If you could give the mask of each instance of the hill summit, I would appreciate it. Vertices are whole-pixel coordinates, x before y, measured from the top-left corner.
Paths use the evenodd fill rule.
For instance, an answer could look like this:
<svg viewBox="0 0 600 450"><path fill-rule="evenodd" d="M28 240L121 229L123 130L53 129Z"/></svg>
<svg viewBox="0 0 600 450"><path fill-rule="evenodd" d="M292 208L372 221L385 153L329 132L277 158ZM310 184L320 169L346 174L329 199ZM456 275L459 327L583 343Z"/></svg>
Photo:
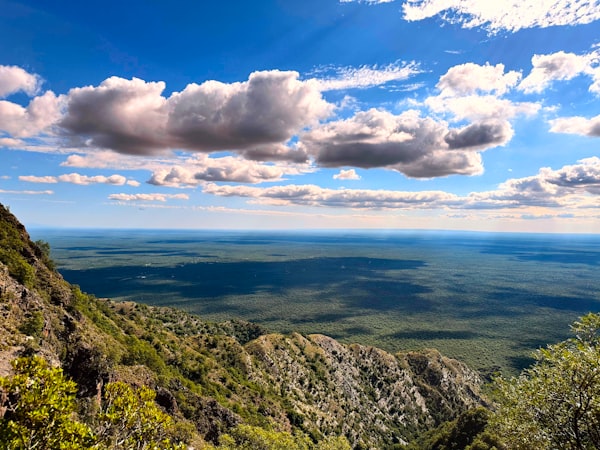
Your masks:
<svg viewBox="0 0 600 450"><path fill-rule="evenodd" d="M333 436L344 436L354 448L389 448L409 442L422 433L456 417L468 409L486 403L480 392L482 382L478 374L460 362L445 357L435 350L391 354L380 349L356 344L345 345L325 335L273 334L255 324L234 320L222 323L208 323L197 317L172 308L159 308L133 303L119 303L82 293L79 288L66 282L54 268L47 244L32 241L24 226L4 206L0 205L0 376L11 375L11 361L20 356L38 355L63 370L65 375L77 384L78 410L82 417L98 403L107 384L118 380L135 387L146 386L156 391L156 404L180 425L188 444L201 449L204 442L218 443L223 434L243 424L264 429L305 435L316 443Z"/></svg>

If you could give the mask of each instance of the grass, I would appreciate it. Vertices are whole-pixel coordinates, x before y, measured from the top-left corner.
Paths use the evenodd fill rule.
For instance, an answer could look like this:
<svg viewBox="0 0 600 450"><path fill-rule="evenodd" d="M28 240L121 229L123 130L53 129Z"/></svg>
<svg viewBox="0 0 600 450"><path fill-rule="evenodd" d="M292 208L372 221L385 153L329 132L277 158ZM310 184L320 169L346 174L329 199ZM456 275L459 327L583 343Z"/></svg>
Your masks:
<svg viewBox="0 0 600 450"><path fill-rule="evenodd" d="M498 370L513 373L530 363L531 352L540 346L559 341L569 336L569 324L587 312L600 310L600 279L596 276L600 258L600 239L588 237L575 238L528 235L403 233L383 235L348 234L222 233L201 232L69 231L36 230L35 235L51 243L53 258L66 279L96 296L180 308L199 315L205 320L220 321L238 318L258 323L273 331L327 334L347 343L354 342L381 347L391 352L433 347L486 373Z"/></svg>

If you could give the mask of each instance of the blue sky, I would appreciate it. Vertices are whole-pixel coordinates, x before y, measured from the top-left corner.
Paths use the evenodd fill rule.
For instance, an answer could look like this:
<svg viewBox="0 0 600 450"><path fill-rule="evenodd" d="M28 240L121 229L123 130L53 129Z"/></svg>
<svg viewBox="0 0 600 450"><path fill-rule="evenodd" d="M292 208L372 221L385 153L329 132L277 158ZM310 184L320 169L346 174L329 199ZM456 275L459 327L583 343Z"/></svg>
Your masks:
<svg viewBox="0 0 600 450"><path fill-rule="evenodd" d="M0 200L28 226L148 228L288 229L329 228L441 229L600 233L600 0L479 1L475 0L288 0L207 2L187 1L22 2L0 0L0 185Z"/></svg>

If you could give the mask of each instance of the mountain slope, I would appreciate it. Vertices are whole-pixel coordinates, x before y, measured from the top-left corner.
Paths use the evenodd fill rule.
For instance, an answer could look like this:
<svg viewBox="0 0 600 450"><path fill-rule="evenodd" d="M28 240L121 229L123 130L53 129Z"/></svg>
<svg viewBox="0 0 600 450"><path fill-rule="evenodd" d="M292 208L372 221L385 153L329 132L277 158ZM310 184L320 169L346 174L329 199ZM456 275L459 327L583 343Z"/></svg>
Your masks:
<svg viewBox="0 0 600 450"><path fill-rule="evenodd" d="M0 376L10 372L9 361L22 354L39 354L58 365L78 384L81 410L94 403L107 381L122 380L134 385L148 385L157 391L157 402L178 421L187 425L189 442L217 441L220 434L240 423L287 431L302 430L316 442L326 436L345 435L355 448L385 448L410 441L424 431L454 418L467 409L485 403L479 391L481 381L477 374L459 362L444 357L434 350L393 355L376 348L357 345L343 345L329 337L269 334L259 326L238 321L215 324L170 308L156 308L130 303L117 303L87 295L65 282L53 268L44 243L34 244L25 229L7 209L0 205Z"/></svg>

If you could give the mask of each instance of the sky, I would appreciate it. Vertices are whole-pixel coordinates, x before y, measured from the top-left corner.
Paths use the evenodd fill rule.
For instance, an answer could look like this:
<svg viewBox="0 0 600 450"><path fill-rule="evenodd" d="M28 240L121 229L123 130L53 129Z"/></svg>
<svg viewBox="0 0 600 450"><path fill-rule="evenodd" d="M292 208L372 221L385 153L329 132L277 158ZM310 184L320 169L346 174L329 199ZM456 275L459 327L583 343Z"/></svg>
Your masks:
<svg viewBox="0 0 600 450"><path fill-rule="evenodd" d="M0 200L28 227L207 229L419 229L570 233L600 233L600 0L416 0L112 1L0 1Z"/></svg>

